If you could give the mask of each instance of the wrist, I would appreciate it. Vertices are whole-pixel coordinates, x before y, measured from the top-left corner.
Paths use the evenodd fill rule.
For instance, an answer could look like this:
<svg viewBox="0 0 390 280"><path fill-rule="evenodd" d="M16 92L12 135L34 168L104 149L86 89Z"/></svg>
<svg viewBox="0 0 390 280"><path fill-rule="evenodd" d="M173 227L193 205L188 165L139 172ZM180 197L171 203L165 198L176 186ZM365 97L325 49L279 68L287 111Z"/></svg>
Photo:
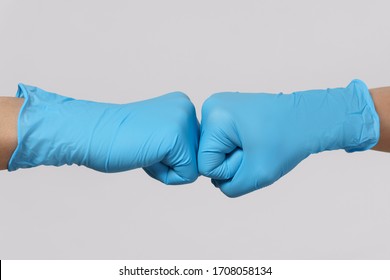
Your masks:
<svg viewBox="0 0 390 280"><path fill-rule="evenodd" d="M24 98L24 102L20 111L18 121L18 144L9 162L8 170L11 171L21 168L26 168L44 165L60 166L66 164L70 165L74 163L81 165L85 154L88 134L91 128L86 125L82 126L79 125L88 114L87 110L78 110L76 115L70 108L77 105L78 101L67 97L45 91L35 87L19 84L18 90L16 96L20 98Z"/></svg>
<svg viewBox="0 0 390 280"><path fill-rule="evenodd" d="M370 94L366 85L361 80L354 80L345 88L337 88L322 90L315 90L295 93L298 98L302 99L296 113L301 116L301 120L305 125L302 129L309 130L308 134L312 136L311 153L317 153L322 151L331 150L343 149L348 152L363 151L371 148L376 145L379 138L379 119L377 114Z"/></svg>
<svg viewBox="0 0 390 280"><path fill-rule="evenodd" d="M17 145L17 125L18 115L24 100L20 99L11 97L0 97L0 170L7 169L8 163L11 156Z"/></svg>
<svg viewBox="0 0 390 280"><path fill-rule="evenodd" d="M380 136L380 122L378 114L376 111L372 97L365 83L360 80L353 80L345 90L344 97L346 101L346 116L343 134L344 138L344 149L348 152L364 151L372 148L377 144Z"/></svg>

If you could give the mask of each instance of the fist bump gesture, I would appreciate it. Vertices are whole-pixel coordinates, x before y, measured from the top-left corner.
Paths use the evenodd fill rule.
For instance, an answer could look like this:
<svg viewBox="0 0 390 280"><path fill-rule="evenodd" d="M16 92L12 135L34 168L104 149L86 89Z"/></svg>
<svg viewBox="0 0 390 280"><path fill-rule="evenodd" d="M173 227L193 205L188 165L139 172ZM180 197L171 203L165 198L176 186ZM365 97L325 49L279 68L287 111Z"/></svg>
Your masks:
<svg viewBox="0 0 390 280"><path fill-rule="evenodd" d="M200 174L211 178L211 182L229 197L237 197L269 185L292 170L296 165L311 154L329 150L343 149L348 152L367 150L376 145L379 138L379 118L369 91L362 81L354 80L345 88L303 91L290 94L281 94L224 92L212 95L203 104L200 131L193 104L185 94L176 92L148 100L125 104L100 103L69 98L34 87L20 84L17 97L24 98L18 121L18 144L8 164L8 171L42 165L82 165L103 172L118 172L142 167L150 176L166 184L183 184L193 182Z"/></svg>

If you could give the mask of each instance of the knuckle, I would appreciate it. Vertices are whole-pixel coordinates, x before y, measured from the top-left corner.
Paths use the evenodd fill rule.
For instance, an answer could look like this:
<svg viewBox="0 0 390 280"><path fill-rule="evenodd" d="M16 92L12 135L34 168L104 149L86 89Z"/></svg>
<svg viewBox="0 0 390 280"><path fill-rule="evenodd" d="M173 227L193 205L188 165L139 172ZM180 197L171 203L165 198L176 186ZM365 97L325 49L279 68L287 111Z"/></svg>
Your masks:
<svg viewBox="0 0 390 280"><path fill-rule="evenodd" d="M202 110L207 111L211 109L216 106L220 105L221 103L221 95L222 97L223 93L214 93L205 100L202 107Z"/></svg>
<svg viewBox="0 0 390 280"><path fill-rule="evenodd" d="M189 100L189 97L183 92L179 91L176 91L171 93L173 95L178 99L185 99Z"/></svg>
<svg viewBox="0 0 390 280"><path fill-rule="evenodd" d="M224 122L230 120L232 112L229 108L228 103L230 103L225 101L229 100L229 98L230 94L222 92L223 93L218 93L214 94L207 99L204 103L202 107L202 113L203 121L210 122Z"/></svg>

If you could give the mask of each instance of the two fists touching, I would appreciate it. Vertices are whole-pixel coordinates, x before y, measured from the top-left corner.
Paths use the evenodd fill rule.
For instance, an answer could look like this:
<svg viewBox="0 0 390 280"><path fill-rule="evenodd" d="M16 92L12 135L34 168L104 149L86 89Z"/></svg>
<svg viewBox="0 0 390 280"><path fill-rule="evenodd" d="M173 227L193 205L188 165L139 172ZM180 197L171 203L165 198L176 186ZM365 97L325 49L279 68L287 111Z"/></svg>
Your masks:
<svg viewBox="0 0 390 280"><path fill-rule="evenodd" d="M9 162L8 169L13 170L41 165L79 164L103 172L117 172L142 167L150 176L167 184L183 184L195 181L199 174L212 178L213 184L229 197L236 197L269 185L290 171L301 161L311 154L327 150L344 149L348 152L370 149L379 141L379 119L369 92L365 84L355 79L345 88L306 91L289 94L256 94L227 92L214 94L205 101L202 110L202 122L199 126L193 104L185 94L177 92L144 101L120 105L77 100L44 91L35 87L20 84L17 97L25 98L18 120L18 145Z"/></svg>

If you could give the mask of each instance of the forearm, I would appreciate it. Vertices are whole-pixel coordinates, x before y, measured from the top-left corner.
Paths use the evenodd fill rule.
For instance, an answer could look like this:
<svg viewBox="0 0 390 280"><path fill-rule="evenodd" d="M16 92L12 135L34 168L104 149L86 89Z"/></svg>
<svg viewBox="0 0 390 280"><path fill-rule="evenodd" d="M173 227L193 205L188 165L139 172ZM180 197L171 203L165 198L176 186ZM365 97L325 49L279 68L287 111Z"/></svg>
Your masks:
<svg viewBox="0 0 390 280"><path fill-rule="evenodd" d="M384 87L380 88L371 89L370 92L374 101L376 109L380 119L380 138L378 144L372 149L380 151L390 152L390 87Z"/></svg>
<svg viewBox="0 0 390 280"><path fill-rule="evenodd" d="M21 168L30 168L43 165L48 166L77 165L108 173L125 171L137 168L144 168L149 175L166 184L181 184L193 182L198 176L196 154L198 143L199 129L194 107L190 100L184 93L174 92L146 100L123 104L102 103L84 100L79 100L20 83L15 98L2 98L0 119L1 151L2 155L0 169L17 170Z"/></svg>
<svg viewBox="0 0 390 280"><path fill-rule="evenodd" d="M0 97L0 170L7 169L8 163L12 154L15 149L17 145L17 125L18 115L21 107L23 103L24 99L11 97Z"/></svg>

